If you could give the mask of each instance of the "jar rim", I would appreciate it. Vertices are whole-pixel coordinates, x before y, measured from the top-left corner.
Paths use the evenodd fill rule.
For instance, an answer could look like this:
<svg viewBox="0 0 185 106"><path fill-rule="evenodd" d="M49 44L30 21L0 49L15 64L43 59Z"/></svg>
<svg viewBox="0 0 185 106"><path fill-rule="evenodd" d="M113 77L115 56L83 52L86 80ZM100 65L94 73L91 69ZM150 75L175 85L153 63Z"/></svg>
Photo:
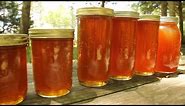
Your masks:
<svg viewBox="0 0 185 106"><path fill-rule="evenodd" d="M29 29L29 32L30 38L74 38L74 29L51 29L37 28L33 28Z"/></svg>
<svg viewBox="0 0 185 106"><path fill-rule="evenodd" d="M140 20L147 20L156 21L160 21L160 16L159 15L145 14L146 15L141 15L139 19Z"/></svg>
<svg viewBox="0 0 185 106"><path fill-rule="evenodd" d="M115 11L114 14L115 17L128 17L135 18L139 18L139 13L134 11Z"/></svg>
<svg viewBox="0 0 185 106"><path fill-rule="evenodd" d="M23 45L28 44L28 35L26 34L0 34L0 46L8 46Z"/></svg>
<svg viewBox="0 0 185 106"><path fill-rule="evenodd" d="M99 7L83 7L85 8L81 8L77 9L77 14L76 12L77 16L86 15L98 15L113 16L114 14L114 10L109 8Z"/></svg>
<svg viewBox="0 0 185 106"><path fill-rule="evenodd" d="M163 22L173 22L178 23L178 17L170 16L161 16L160 21Z"/></svg>

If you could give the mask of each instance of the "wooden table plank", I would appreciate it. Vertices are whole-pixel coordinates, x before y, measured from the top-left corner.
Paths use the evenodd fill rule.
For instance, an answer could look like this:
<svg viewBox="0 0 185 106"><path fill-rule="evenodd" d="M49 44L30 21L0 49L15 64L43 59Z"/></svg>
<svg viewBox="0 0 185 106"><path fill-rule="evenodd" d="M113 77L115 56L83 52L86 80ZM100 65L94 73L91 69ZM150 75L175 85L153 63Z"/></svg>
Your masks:
<svg viewBox="0 0 185 106"><path fill-rule="evenodd" d="M74 105L82 104L83 105L108 105L112 104L117 105L185 105L185 74L181 74L177 76L179 77L163 78L159 81L134 88L129 89L124 91L115 93L105 96L92 99L77 103L73 104Z"/></svg>
<svg viewBox="0 0 185 106"><path fill-rule="evenodd" d="M98 88L90 88L79 85L77 75L77 61L73 61L73 83L71 92L65 96L56 98L44 98L39 96L35 94L33 78L32 69L32 65L28 63L28 90L26 99L19 105L44 105L59 104L57 105L64 104L169 104L185 104L183 101L185 101L184 96L185 92L183 92L185 88L185 63L184 65L185 60L185 56L182 56L181 59L180 65L178 68L178 73L169 76L167 76L171 78L159 78L154 75L149 77L133 76L132 80L126 81L118 81L110 80L108 84L106 86ZM177 92L177 97L176 95Z"/></svg>
<svg viewBox="0 0 185 106"><path fill-rule="evenodd" d="M106 86L98 88L90 88L79 85L77 77L76 65L74 63L73 74L73 85L71 92L67 95L62 97L54 98L43 98L35 94L34 87L34 83L32 80L32 73L31 66L30 64L28 69L29 75L29 83L27 96L26 99L20 104L24 105L28 104L33 105L41 105L56 104L70 104L80 102L86 100L103 96L114 93L122 91L128 89L140 86L145 84L150 83L157 81L159 81L159 79L154 76L147 77L135 76L131 80L127 81L118 81L110 80L108 84Z"/></svg>

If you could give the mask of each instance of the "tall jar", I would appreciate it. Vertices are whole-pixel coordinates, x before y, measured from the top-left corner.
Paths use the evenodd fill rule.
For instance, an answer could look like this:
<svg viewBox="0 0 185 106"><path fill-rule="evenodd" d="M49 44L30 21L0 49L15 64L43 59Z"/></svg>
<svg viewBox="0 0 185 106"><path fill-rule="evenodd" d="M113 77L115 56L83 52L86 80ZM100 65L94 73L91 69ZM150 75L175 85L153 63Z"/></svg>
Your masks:
<svg viewBox="0 0 185 106"><path fill-rule="evenodd" d="M135 65L134 72L136 75L147 76L153 75L155 71L155 67L157 51L158 41L158 33L160 20L160 16L156 15L142 15L138 21L138 22L136 30L136 37L137 35L136 42L136 54Z"/></svg>
<svg viewBox="0 0 185 106"><path fill-rule="evenodd" d="M66 95L70 92L72 85L72 68L73 50L73 46L74 30L72 29L30 29L29 32L31 41L32 55L33 75L34 76L35 90L38 95L42 97L52 98Z"/></svg>
<svg viewBox="0 0 185 106"><path fill-rule="evenodd" d="M116 11L114 15L113 22L113 26L111 42L111 52L109 72L109 77L116 80L128 80L132 78L133 71L135 58L135 47L136 37L135 33L138 17L139 19L139 13L132 11Z"/></svg>
<svg viewBox="0 0 185 106"><path fill-rule="evenodd" d="M24 34L0 34L0 105L15 105L20 103L25 99L27 91L27 64L26 53L26 49L28 42L28 36Z"/></svg>
<svg viewBox="0 0 185 106"><path fill-rule="evenodd" d="M79 83L82 85L89 87L98 87L106 85L108 80L108 69L110 54L110 50L112 26L112 22L113 10L108 8L96 7L88 7L84 8L81 8L77 10L78 37L78 67L77 71Z"/></svg>
<svg viewBox="0 0 185 106"><path fill-rule="evenodd" d="M181 34L179 29L177 25L178 21L178 18L176 17L161 17L160 22L159 32L158 45L157 58L156 65L156 69L155 71L159 73L174 73L178 70L177 69L179 62L180 57L181 39Z"/></svg>

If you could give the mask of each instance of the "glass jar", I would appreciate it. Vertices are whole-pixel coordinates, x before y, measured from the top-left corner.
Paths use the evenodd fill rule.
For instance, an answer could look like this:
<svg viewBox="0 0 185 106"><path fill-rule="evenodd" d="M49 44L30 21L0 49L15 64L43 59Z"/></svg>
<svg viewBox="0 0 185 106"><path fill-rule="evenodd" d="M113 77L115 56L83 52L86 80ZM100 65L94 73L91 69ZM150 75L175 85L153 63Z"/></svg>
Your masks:
<svg viewBox="0 0 185 106"><path fill-rule="evenodd" d="M158 41L158 33L160 20L160 16L156 15L142 15L138 21L138 22L136 30L136 55L135 62L134 73L137 75L148 76L153 75L155 71L154 71L156 60L157 51Z"/></svg>
<svg viewBox="0 0 185 106"><path fill-rule="evenodd" d="M77 10L78 37L77 46L78 44L78 67L77 71L79 83L82 85L89 87L98 87L106 85L108 80L108 69L110 54L110 47L112 27L112 22L113 10L108 8L96 7L88 7L84 8L81 8Z"/></svg>
<svg viewBox="0 0 185 106"><path fill-rule="evenodd" d="M69 93L71 89L72 85L72 66L73 50L73 46L74 30L72 29L30 29L29 32L31 41L32 55L33 71L35 86L36 93L42 97L46 97L51 98L56 97L63 96Z"/></svg>
<svg viewBox="0 0 185 106"><path fill-rule="evenodd" d="M135 43L136 41L135 32L137 21L139 17L139 13L131 11L116 11L113 20L113 26L111 42L111 53L109 69L109 74L110 78L117 80L128 80L132 78L133 71L135 58Z"/></svg>
<svg viewBox="0 0 185 106"><path fill-rule="evenodd" d="M156 65L156 69L155 71L159 73L175 73L179 64L180 57L181 39L181 34L179 28L177 27L178 19L177 17L161 17L160 22L159 32L158 45L157 58Z"/></svg>
<svg viewBox="0 0 185 106"><path fill-rule="evenodd" d="M26 49L28 42L28 36L25 34L0 34L0 105L14 105L18 104L24 100L26 96L27 90L27 64L26 53Z"/></svg>

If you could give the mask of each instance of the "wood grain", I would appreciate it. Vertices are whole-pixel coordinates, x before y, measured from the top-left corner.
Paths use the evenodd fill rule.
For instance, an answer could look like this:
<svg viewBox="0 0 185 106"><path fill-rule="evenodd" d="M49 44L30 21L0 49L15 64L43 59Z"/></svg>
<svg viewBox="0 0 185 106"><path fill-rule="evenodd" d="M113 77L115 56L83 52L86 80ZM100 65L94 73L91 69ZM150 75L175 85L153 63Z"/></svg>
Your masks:
<svg viewBox="0 0 185 106"><path fill-rule="evenodd" d="M78 81L76 69L76 65L74 63L73 74L73 86L71 91L68 95L61 97L49 99L50 98L43 98L37 95L36 94L34 88L33 76L32 71L31 65L28 65L28 76L29 80L27 97L26 98L21 104L22 105L28 105L26 104L33 105L40 105L59 104L70 104L80 102L86 100L95 98L108 95L111 94L122 91L132 88L140 86L146 84L154 82L159 81L159 78L157 78L154 76L147 77L135 76L130 80L128 81L118 81L110 80L108 84L106 86L98 88L91 88L85 87L79 84Z"/></svg>
<svg viewBox="0 0 185 106"><path fill-rule="evenodd" d="M167 78L163 78L159 81L141 86L135 87L137 88L132 88L124 91L115 93L105 96L96 98L77 103L74 104L77 105L75 104L92 105L111 105L109 104L118 105L184 105L185 103L185 91L184 93L185 87L185 74L181 74L177 76L179 77Z"/></svg>
<svg viewBox="0 0 185 106"><path fill-rule="evenodd" d="M167 104L173 105L180 104L185 104L185 91L184 93L185 87L185 58L184 54L181 58L180 64L178 68L178 72L174 74L159 76L155 74L152 76L147 77L135 76L130 80L126 81L118 81L110 80L108 84L106 86L98 88L91 88L85 87L81 85L78 83L77 72L77 61L73 61L73 83L71 92L65 96L56 98L44 98L39 96L35 93L32 69L32 65L28 63L28 90L26 98L20 105L54 105L75 104L82 104L87 105L91 104L96 105L108 105L112 104L131 105L150 105Z"/></svg>

